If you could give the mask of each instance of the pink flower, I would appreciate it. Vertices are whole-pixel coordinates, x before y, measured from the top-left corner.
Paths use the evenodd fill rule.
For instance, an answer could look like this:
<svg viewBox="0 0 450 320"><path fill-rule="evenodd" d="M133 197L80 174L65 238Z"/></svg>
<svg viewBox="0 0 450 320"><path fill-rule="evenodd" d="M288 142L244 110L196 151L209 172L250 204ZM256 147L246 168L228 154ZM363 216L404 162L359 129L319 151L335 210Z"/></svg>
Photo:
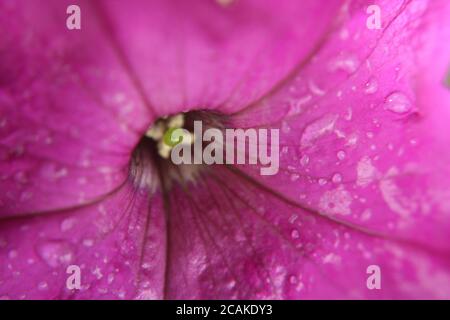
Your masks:
<svg viewBox="0 0 450 320"><path fill-rule="evenodd" d="M291 1L237 0L226 6L212 0L77 1L82 13L82 30L66 29L66 9L72 1L5 1L0 6L0 297L16 299L58 299L263 298L288 299L337 298L450 298L450 105L450 89L445 84L450 62L450 4L447 0ZM233 128L280 128L280 172L274 176L261 176L256 165L202 167L193 181L170 180L162 158L156 166L143 137L149 126L162 116L200 109L222 114ZM382 29L367 29L367 6L374 4L381 8ZM67 289L69 265L80 266L81 289ZM381 288L369 290L367 280L374 265L381 274Z"/></svg>

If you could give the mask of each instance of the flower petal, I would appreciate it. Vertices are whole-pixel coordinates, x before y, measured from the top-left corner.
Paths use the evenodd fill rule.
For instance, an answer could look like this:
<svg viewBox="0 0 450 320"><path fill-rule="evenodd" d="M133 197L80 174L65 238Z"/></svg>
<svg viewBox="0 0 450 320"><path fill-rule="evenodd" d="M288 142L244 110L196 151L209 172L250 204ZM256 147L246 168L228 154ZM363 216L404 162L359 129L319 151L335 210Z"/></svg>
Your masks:
<svg viewBox="0 0 450 320"><path fill-rule="evenodd" d="M0 31L3 35L0 40L0 166L1 170L0 189L5 191L0 194L1 215L28 214L54 210L63 207L73 207L94 201L99 197L117 188L127 177L131 151L154 117L137 91L129 73L121 62L94 16L86 10L83 33L69 32L65 27L66 1L48 1L45 11L36 1L7 2L0 3Z"/></svg>
<svg viewBox="0 0 450 320"><path fill-rule="evenodd" d="M105 23L112 29L114 38L119 47L125 48L124 55L143 86L143 90L160 114L176 113L186 109L213 108L220 106L221 111L229 111L238 110L264 95L285 78L294 68L308 60L310 54L320 46L332 24L342 1L328 1L326 6L316 1L308 0L299 2L266 0L234 1L230 6L224 7L217 1L167 1L111 1L99 2L98 11L103 13Z"/></svg>
<svg viewBox="0 0 450 320"><path fill-rule="evenodd" d="M260 104L236 115L236 124L246 127L265 126L280 128L281 169L277 176L260 177L258 168L244 167L240 170L276 193L303 208L353 229L352 234L368 234L377 239L385 239L384 249L358 239L370 256L385 251L386 259L373 258L374 264L385 264L399 245L403 248L399 256L401 268L388 267L388 277L395 278L403 273L412 279L407 285L410 295L428 296L423 290L428 289L430 296L448 297L449 293L437 279L448 279L450 255L449 239L450 221L450 199L448 179L450 154L447 147L450 141L448 131L450 92L444 85L450 62L450 46L441 40L450 37L450 26L447 18L450 12L450 6L444 1L376 1L383 13L383 29L378 31L365 28L367 1L354 1L347 9L347 20L330 38L326 46L313 58L313 62L300 72L291 84ZM357 267L353 272L364 272L363 266L344 249L339 256ZM347 279L350 272L327 273L335 279ZM389 295L399 298L401 283L396 283ZM402 261L410 253L408 266ZM324 258L333 251L320 253ZM415 248L423 253L407 249ZM352 288L350 279L346 285Z"/></svg>
<svg viewBox="0 0 450 320"><path fill-rule="evenodd" d="M156 195L150 198L147 192L139 192L132 184L127 184L99 203L74 210L63 211L31 218L15 218L10 221L2 221L0 228L0 260L3 262L0 267L0 297L14 299L155 299L163 297L165 264L165 225L162 206L161 196ZM81 289L74 289L66 284L71 275L69 266L78 266L80 270Z"/></svg>
<svg viewBox="0 0 450 320"><path fill-rule="evenodd" d="M378 298L388 299L397 298L444 298L450 295L449 287L445 285L450 279L448 257L433 255L419 247L412 245L387 241L383 238L357 230L311 211L307 211L252 182L233 169L218 166L213 173L188 190L176 189L171 192L169 216L167 287L167 299L271 299ZM373 265L381 267L382 290L369 290L367 286L367 268Z"/></svg>

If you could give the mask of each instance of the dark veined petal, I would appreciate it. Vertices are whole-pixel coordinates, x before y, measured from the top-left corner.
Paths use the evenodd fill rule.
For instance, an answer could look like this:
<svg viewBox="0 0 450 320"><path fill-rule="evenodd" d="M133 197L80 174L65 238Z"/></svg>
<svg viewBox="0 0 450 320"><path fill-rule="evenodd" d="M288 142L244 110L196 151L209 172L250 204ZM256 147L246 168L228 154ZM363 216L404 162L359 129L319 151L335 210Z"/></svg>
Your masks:
<svg viewBox="0 0 450 320"><path fill-rule="evenodd" d="M2 171L0 203L3 213L0 230L0 296L20 298L424 298L449 297L449 238L448 147L449 90L443 85L448 71L450 47L441 40L449 38L449 5L444 1L375 1L382 8L383 29L367 30L365 9L372 1L327 2L327 7L317 1L287 2L239 1L225 8L212 1L191 2L177 1L82 2L84 30L73 34L60 27L64 20L48 18L64 11L68 3L48 1L48 10L39 12L37 3L31 1L25 6L5 1L0 16L0 29L13 31L0 40L1 167ZM212 167L194 184L174 187L163 197L128 181L130 155L139 138L157 116L199 107L214 108L230 115L236 127L280 127L280 174L261 178L258 166ZM66 266L74 263L82 268L83 290L73 292L66 290ZM367 266L378 265L382 272L382 290L367 290Z"/></svg>

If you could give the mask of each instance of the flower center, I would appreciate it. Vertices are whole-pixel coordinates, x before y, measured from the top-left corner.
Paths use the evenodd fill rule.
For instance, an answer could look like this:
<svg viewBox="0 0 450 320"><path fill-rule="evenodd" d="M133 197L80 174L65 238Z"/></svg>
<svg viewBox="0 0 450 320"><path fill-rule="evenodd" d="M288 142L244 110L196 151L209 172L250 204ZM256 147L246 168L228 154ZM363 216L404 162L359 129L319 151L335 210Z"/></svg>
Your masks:
<svg viewBox="0 0 450 320"><path fill-rule="evenodd" d="M172 148L178 144L188 140L188 137L182 136L175 139L172 135L176 129L183 129L185 122L185 114L176 114L178 115L163 118L158 120L155 124L152 125L146 133L146 137L154 140L157 146L157 150L159 155L164 159L168 159ZM193 135L194 134L190 133L191 137L190 141L193 141Z"/></svg>
<svg viewBox="0 0 450 320"><path fill-rule="evenodd" d="M180 144L191 144L195 141L194 132L194 121L202 121L205 130L211 127L218 128L222 127L223 117L215 113L208 111L189 111L191 112L181 113L174 115L161 117L151 125L133 152L132 162L130 170L130 174L137 184L142 187L147 187L153 189L156 187L169 188L174 182L181 183L185 183L191 181L195 182L202 172L206 171L206 165L190 164L182 164L175 165L171 158L171 153L174 147Z"/></svg>

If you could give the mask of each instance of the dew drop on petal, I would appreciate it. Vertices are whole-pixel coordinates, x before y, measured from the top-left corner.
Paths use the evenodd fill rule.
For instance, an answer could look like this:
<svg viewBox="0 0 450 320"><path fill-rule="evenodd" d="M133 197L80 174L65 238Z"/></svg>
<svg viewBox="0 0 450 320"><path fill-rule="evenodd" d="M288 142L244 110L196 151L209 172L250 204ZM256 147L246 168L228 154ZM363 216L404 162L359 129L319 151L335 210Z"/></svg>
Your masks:
<svg viewBox="0 0 450 320"><path fill-rule="evenodd" d="M73 218L67 218L62 221L60 227L62 232L68 231L68 230L72 229L75 223L75 219Z"/></svg>
<svg viewBox="0 0 450 320"><path fill-rule="evenodd" d="M343 71L349 74L353 73L357 70L359 63L358 59L354 56L349 55L351 56L340 56L331 62L330 67L332 71Z"/></svg>
<svg viewBox="0 0 450 320"><path fill-rule="evenodd" d="M291 129L288 123L287 122L283 122L282 124L282 128L281 129L283 133L288 134L291 130Z"/></svg>
<svg viewBox="0 0 450 320"><path fill-rule="evenodd" d="M341 174L337 173L332 176L332 180L334 183L338 183L342 182L342 178Z"/></svg>
<svg viewBox="0 0 450 320"><path fill-rule="evenodd" d="M324 96L326 94L325 90L321 89L314 81L310 80L308 83L308 86L311 92L315 95L320 96Z"/></svg>
<svg viewBox="0 0 450 320"><path fill-rule="evenodd" d="M292 239L298 239L300 235L298 230L294 230L296 229L292 230L291 235Z"/></svg>
<svg viewBox="0 0 450 320"><path fill-rule="evenodd" d="M68 264L72 261L73 257L73 253L70 247L66 242L60 241L47 241L37 246L37 252L40 258L50 266L54 268L63 265Z"/></svg>
<svg viewBox="0 0 450 320"><path fill-rule="evenodd" d="M237 281L233 279L233 280L228 281L227 285L226 283L226 288L229 290L231 290L235 288L237 282L235 282Z"/></svg>
<svg viewBox="0 0 450 320"><path fill-rule="evenodd" d="M331 132L334 130L336 122L338 118L338 115L333 114L329 114L307 125L303 132L300 142L301 148L305 148L313 146L317 141L320 138L326 134Z"/></svg>
<svg viewBox="0 0 450 320"><path fill-rule="evenodd" d="M412 104L408 97L404 94L400 92L394 92L387 97L384 105L386 109L395 113L403 114L404 113L409 112L412 108Z"/></svg>
<svg viewBox="0 0 450 320"><path fill-rule="evenodd" d="M82 242L85 247L92 247L94 245L94 241L91 239L84 239Z"/></svg>
<svg viewBox="0 0 450 320"><path fill-rule="evenodd" d="M111 284L114 280L115 277L114 274L112 274L112 273L108 275L107 280L108 284Z"/></svg>
<svg viewBox="0 0 450 320"><path fill-rule="evenodd" d="M308 165L309 161L309 156L307 155L303 155L300 160L301 165L304 166Z"/></svg>
<svg viewBox="0 0 450 320"><path fill-rule="evenodd" d="M144 290L142 290L138 293L137 298L139 300L154 300L158 299L158 296L154 289L146 289Z"/></svg>
<svg viewBox="0 0 450 320"><path fill-rule="evenodd" d="M8 257L11 259L15 259L18 255L17 251L16 250L12 250L8 253Z"/></svg>
<svg viewBox="0 0 450 320"><path fill-rule="evenodd" d="M374 78L370 78L365 85L365 89L364 90L366 94L373 94L377 92L378 88L378 83L376 79Z"/></svg>
<svg viewBox="0 0 450 320"><path fill-rule="evenodd" d="M48 286L47 282L40 282L38 285L38 289L42 291L45 290L49 289L48 288Z"/></svg>
<svg viewBox="0 0 450 320"><path fill-rule="evenodd" d="M293 224L298 219L298 215L297 214L293 214L289 219L289 223Z"/></svg>
<svg viewBox="0 0 450 320"><path fill-rule="evenodd" d="M300 114L303 110L303 106L309 103L312 99L313 98L312 95L309 94L297 100L294 100L290 102L290 108L288 113L287 116L292 116Z"/></svg>
<svg viewBox="0 0 450 320"><path fill-rule="evenodd" d="M151 268L151 264L147 262L145 263L144 263L140 266L144 269L147 270Z"/></svg>
<svg viewBox="0 0 450 320"><path fill-rule="evenodd" d="M341 150L339 151L338 151L336 155L338 159L342 161L343 160L345 159L346 155L345 151Z"/></svg>

